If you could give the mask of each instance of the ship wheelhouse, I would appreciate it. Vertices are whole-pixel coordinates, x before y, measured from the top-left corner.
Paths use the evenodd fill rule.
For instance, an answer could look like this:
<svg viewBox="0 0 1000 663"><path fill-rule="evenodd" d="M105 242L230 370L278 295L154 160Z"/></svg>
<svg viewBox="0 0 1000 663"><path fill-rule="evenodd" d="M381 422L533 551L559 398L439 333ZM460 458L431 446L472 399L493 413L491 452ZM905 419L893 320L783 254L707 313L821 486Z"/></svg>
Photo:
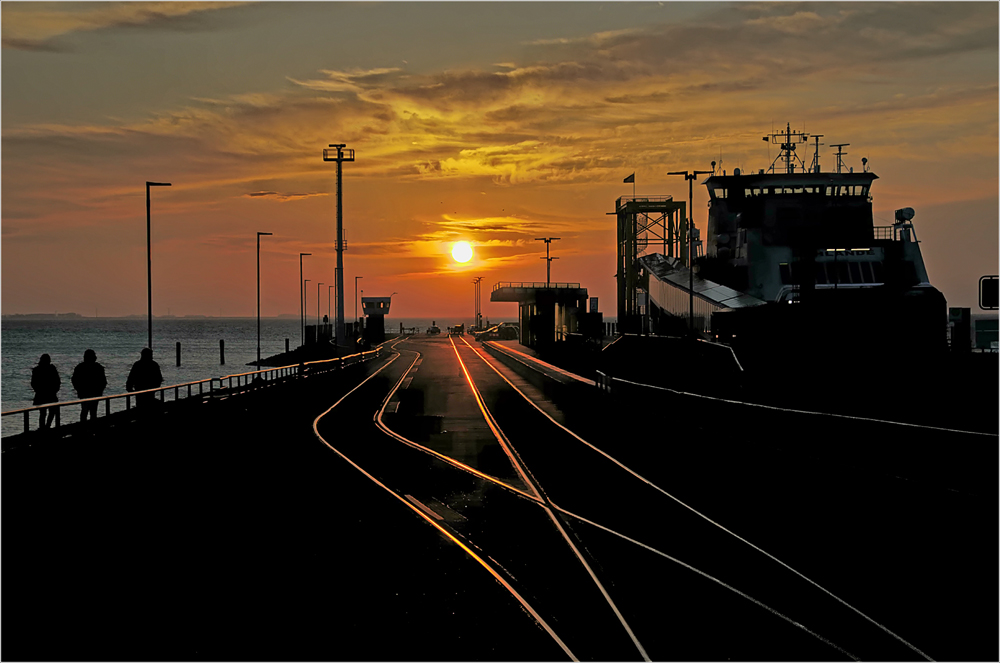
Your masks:
<svg viewBox="0 0 1000 663"><path fill-rule="evenodd" d="M828 289L841 290L879 287L888 284L906 289L928 280L912 228L912 212L898 217L894 226L876 227L873 222L871 188L878 175L869 172L833 173L810 172L777 174L760 172L748 175L736 173L732 175L713 175L703 181L710 195L707 240L700 270L704 277L728 285L766 302L794 302Z"/></svg>

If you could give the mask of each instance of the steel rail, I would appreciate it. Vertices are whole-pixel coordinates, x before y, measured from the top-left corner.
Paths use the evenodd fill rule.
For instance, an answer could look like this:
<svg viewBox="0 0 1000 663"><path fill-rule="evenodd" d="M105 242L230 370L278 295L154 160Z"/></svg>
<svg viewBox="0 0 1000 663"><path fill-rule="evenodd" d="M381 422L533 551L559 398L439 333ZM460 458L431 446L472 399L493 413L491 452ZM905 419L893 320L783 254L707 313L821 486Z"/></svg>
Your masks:
<svg viewBox="0 0 1000 663"><path fill-rule="evenodd" d="M642 548L667 559L711 581L749 601L798 628L853 660L859 659L835 643L761 601L690 564L622 533L551 503L552 508L559 513L607 532L631 544ZM376 418L376 422L385 433L407 445L432 455L460 469L492 482L540 505L545 506L542 501L512 487L507 484L451 458L410 440L388 428L380 419L395 392L404 381L410 370L421 362L421 354L413 349L416 354L414 361L387 396Z"/></svg>
<svg viewBox="0 0 1000 663"><path fill-rule="evenodd" d="M554 506L537 481L532 478L533 489L541 496L545 503L543 507L548 515L571 549L575 554L607 602L641 655L644 661L650 661L646 651L635 635L632 629L584 556L566 532L561 523L553 511ZM511 444L497 424L485 404L454 343L453 339L449 339L453 346L469 385L483 414L501 445L506 449ZM510 456L516 467L524 462L515 453ZM525 478L529 473L527 468L517 467ZM463 337L463 341L471 350L476 351Z"/></svg>
<svg viewBox="0 0 1000 663"><path fill-rule="evenodd" d="M418 364L422 354L414 350L417 356L390 391L380 407L376 412L374 419L376 426L385 434L408 446L428 454L446 463L505 489L531 501L541 504L540 498L530 494L497 478L487 474L455 459L407 438L391 429L382 419L389 402L405 381L410 371Z"/></svg>
<svg viewBox="0 0 1000 663"><path fill-rule="evenodd" d="M320 441L349 464L378 486L388 493L458 546L490 573L492 577L506 589L550 636L572 661L580 661L569 648L527 600L519 594L502 575L454 534L437 522L429 515L408 500L391 489L348 457L323 437L318 428L320 420L366 383L377 375L401 356L396 349L398 342L390 347L397 355L339 399L313 421L313 432ZM387 396L377 414L383 411L391 396ZM413 363L403 375L413 367ZM396 383L397 388L402 380Z"/></svg>
<svg viewBox="0 0 1000 663"><path fill-rule="evenodd" d="M933 660L922 651L889 629L805 575L766 551L718 523L628 467L616 459L587 441L571 430L554 419L519 389L476 349L465 341L469 347L525 400L554 424L583 444L606 458L633 476L721 530L754 549L823 592L886 633L928 661Z"/></svg>

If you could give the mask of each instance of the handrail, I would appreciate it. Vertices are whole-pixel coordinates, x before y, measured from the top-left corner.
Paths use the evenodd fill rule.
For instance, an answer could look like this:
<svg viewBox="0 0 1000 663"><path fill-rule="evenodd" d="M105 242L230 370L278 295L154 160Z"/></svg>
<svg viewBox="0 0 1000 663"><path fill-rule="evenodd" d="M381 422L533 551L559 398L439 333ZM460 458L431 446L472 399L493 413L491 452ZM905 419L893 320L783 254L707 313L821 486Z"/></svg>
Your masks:
<svg viewBox="0 0 1000 663"><path fill-rule="evenodd" d="M104 417L112 415L112 402L124 399L124 409L117 412L132 410L132 398L145 394L159 395L160 402L167 402L167 394L172 390L174 394L173 402L196 396L200 398L207 394L203 386L208 385L207 396L212 397L223 391L227 396L236 395L236 391L248 387L267 386L292 378L302 378L325 373L379 357L382 349L381 345L374 349L346 356L269 368L142 390L104 396L42 404L0 413L0 417L14 416L20 414L24 416L23 434L30 431L30 416L32 412L55 408L54 428L60 428L62 408L92 402L105 402ZM333 362L338 364L317 370L321 366ZM192 394L192 388L198 385L198 394ZM186 387L187 395L181 398L180 393ZM260 382L254 382L259 377Z"/></svg>
<svg viewBox="0 0 1000 663"><path fill-rule="evenodd" d="M503 287L520 288L546 288L569 289L581 289L581 283L529 282L499 282L493 286L493 292Z"/></svg>

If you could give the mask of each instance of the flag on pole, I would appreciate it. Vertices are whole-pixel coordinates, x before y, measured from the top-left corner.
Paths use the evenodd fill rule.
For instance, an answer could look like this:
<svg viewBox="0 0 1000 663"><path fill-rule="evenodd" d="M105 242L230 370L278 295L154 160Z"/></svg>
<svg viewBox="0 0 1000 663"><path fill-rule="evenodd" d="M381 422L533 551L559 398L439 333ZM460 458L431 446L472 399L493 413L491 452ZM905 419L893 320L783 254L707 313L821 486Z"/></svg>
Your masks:
<svg viewBox="0 0 1000 663"><path fill-rule="evenodd" d="M635 181L635 173L634 173L624 178L623 183L634 183Z"/></svg>

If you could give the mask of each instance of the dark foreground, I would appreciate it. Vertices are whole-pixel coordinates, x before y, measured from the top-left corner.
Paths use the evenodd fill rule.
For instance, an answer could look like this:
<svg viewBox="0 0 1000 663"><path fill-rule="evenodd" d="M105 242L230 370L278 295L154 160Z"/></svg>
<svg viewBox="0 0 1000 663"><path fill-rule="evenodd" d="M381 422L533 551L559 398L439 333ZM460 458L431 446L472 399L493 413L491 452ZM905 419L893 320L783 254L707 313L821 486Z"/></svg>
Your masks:
<svg viewBox="0 0 1000 663"><path fill-rule="evenodd" d="M141 425L17 449L3 456L3 660L565 660L565 654L499 583L462 550L316 439L312 421L378 366L370 364L271 393L247 394ZM943 437L916 430L859 437L850 425L816 427L809 417L759 417L641 390L601 394L580 384L556 383L533 376L529 382L564 409L566 423L648 478L809 576L937 660L997 660L997 438ZM654 660L840 660L839 653L792 629L776 629L767 613L652 556L643 557L599 531L577 524L571 533L600 564L597 570ZM700 551L684 558L705 568L727 569L741 563L726 537L706 547L681 520L628 497L631 484L589 471L584 459L567 465L536 443L522 404L484 389L482 394L545 488L569 505L576 495L604 521L645 530L666 549ZM371 426L372 412L403 371L401 361L365 384L325 437L370 469L382 463L382 480L414 482L409 468L445 477L417 452L394 443ZM533 576L531 556L516 572L524 595L567 596L579 588L556 577ZM471 541L486 542L526 549L546 533L538 526L496 537L502 518L488 519ZM874 634L871 659L919 660ZM621 650L573 650L582 660L636 659L625 645ZM425 363L412 384L438 385L444 377ZM427 392L406 411L430 412L434 394ZM835 634L846 625L816 615L817 622ZM433 484L432 494L448 503L447 486ZM573 624L565 621L554 628L572 636Z"/></svg>

